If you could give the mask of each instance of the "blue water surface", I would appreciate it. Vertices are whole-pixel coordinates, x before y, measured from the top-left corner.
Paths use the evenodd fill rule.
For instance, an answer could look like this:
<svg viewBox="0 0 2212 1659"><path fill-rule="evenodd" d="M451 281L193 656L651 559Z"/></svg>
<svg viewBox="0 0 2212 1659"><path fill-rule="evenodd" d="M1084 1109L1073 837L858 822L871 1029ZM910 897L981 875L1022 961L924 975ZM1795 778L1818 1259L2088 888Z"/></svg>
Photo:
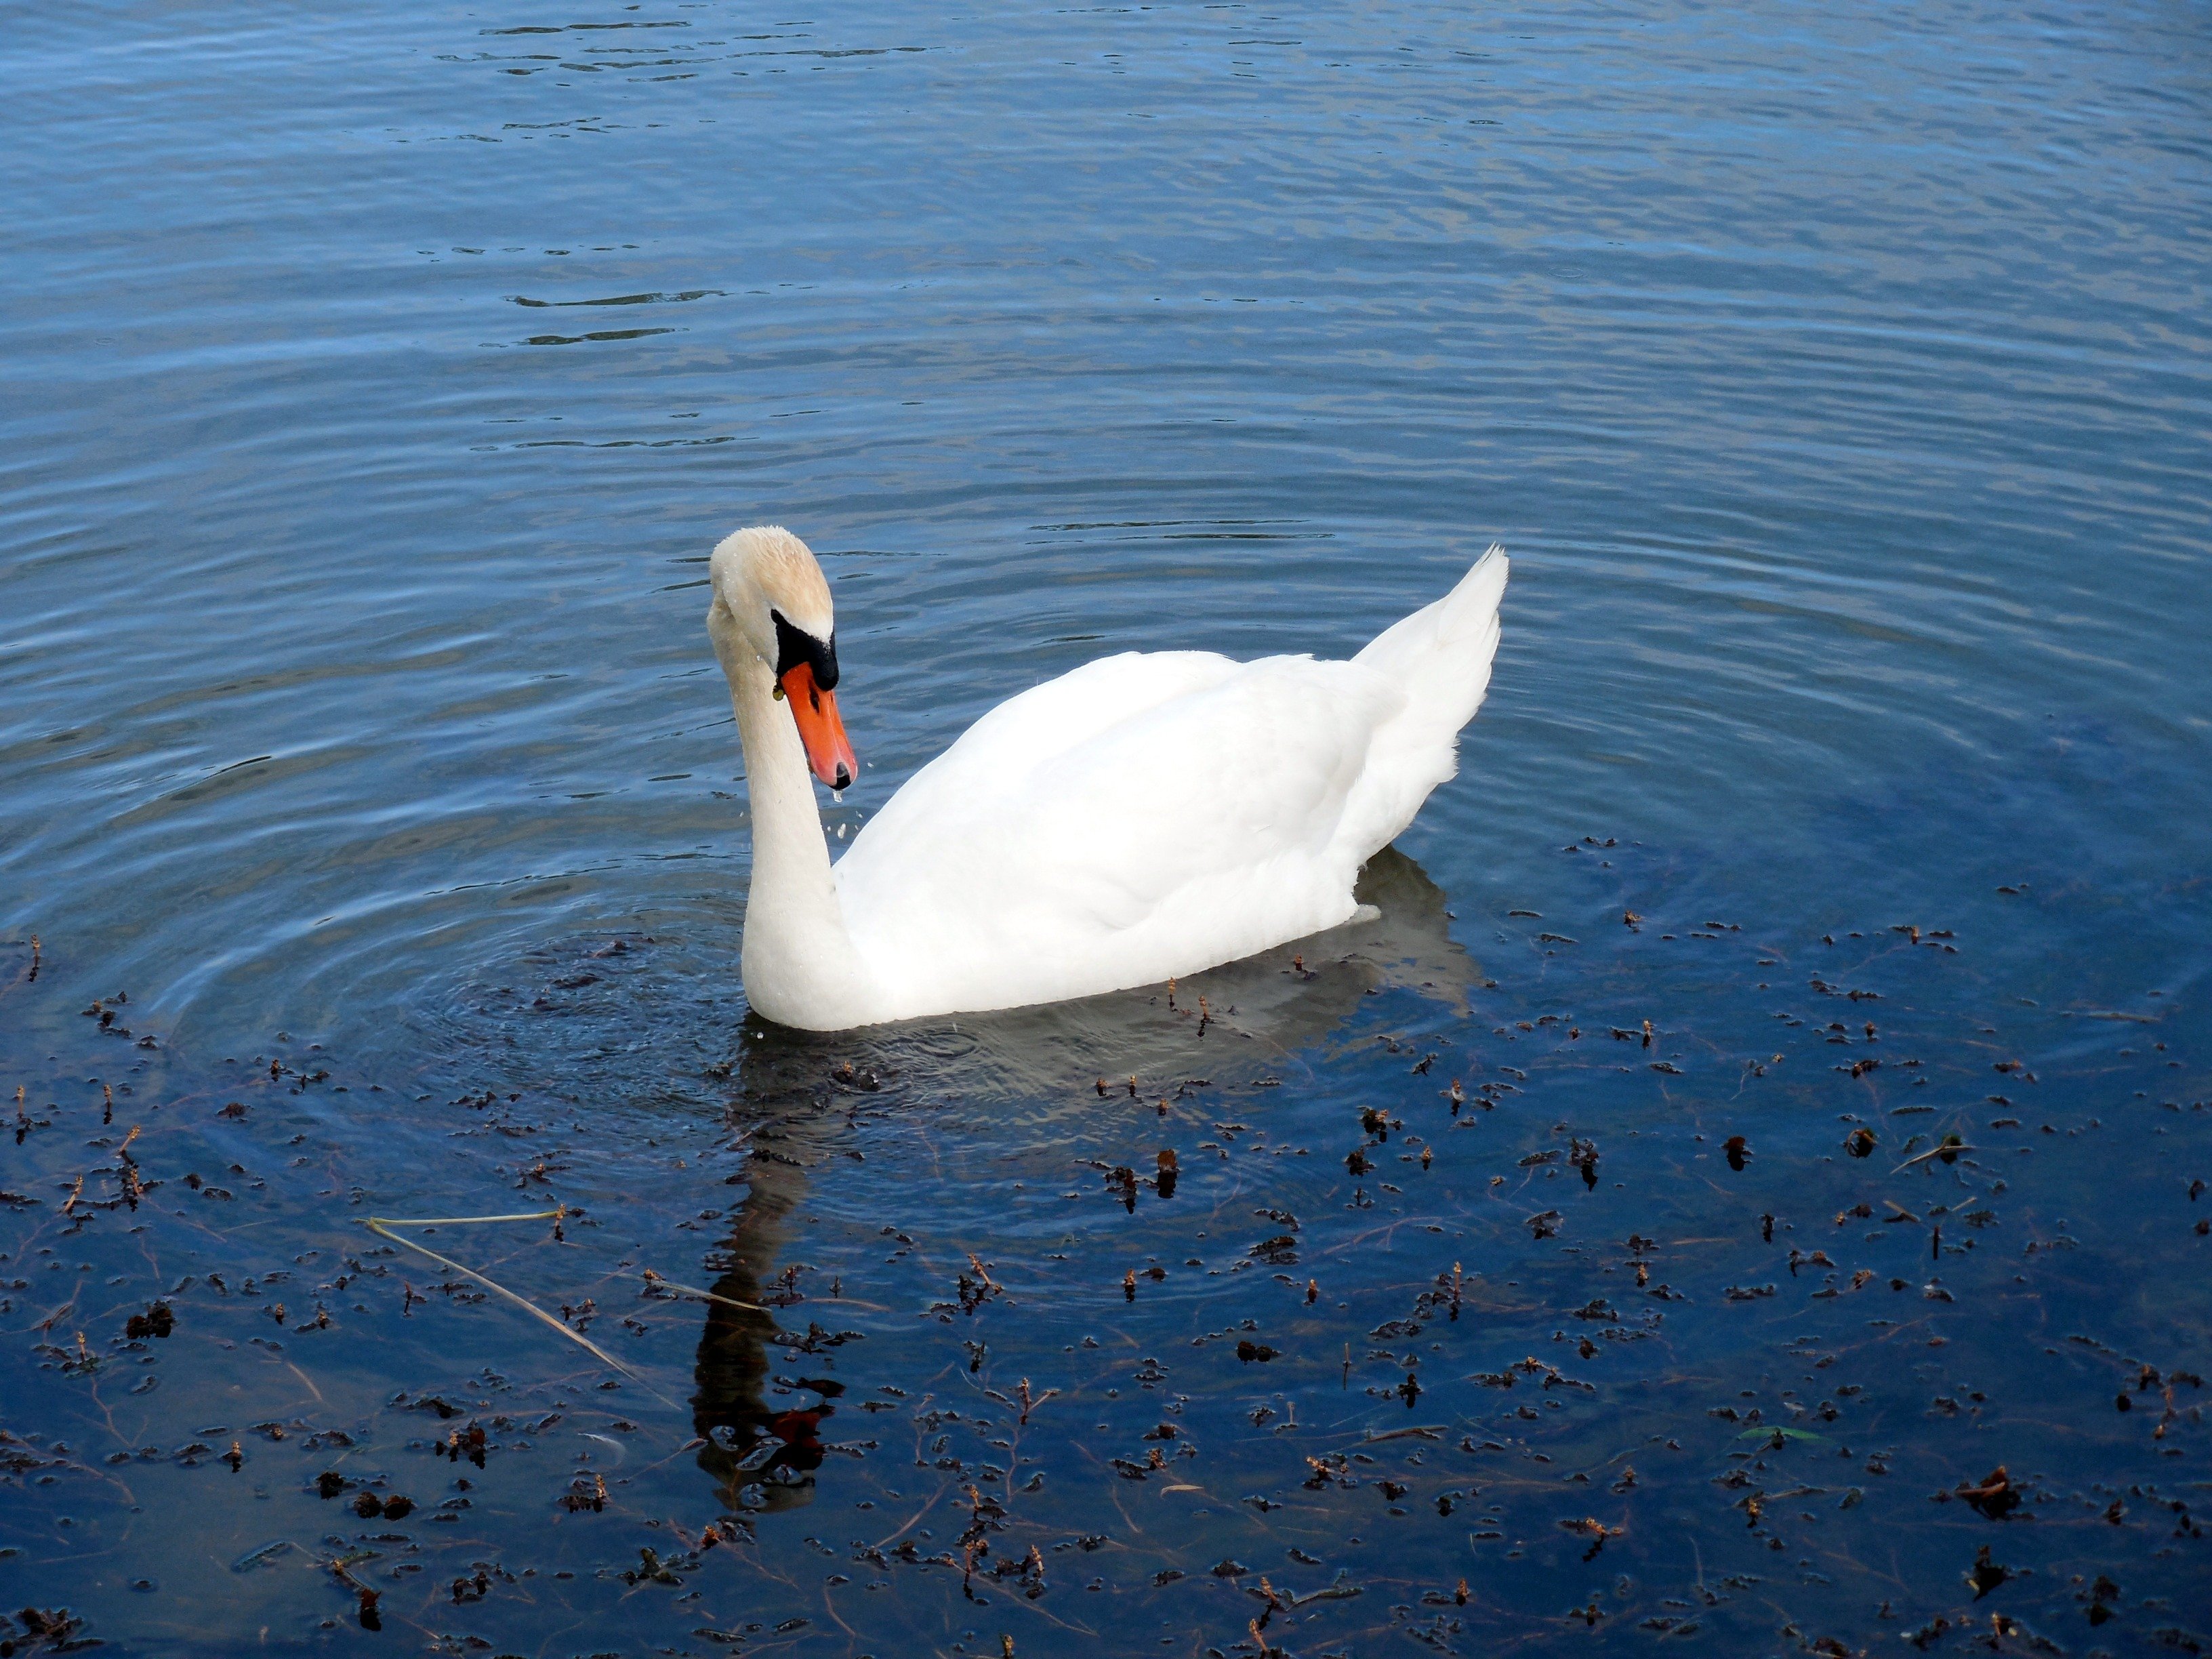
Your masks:
<svg viewBox="0 0 2212 1659"><path fill-rule="evenodd" d="M2212 36L2192 6L839 9L810 16L713 0L311 8L32 7L0 39L8 222L0 441L0 1060L27 1091L1 1165L1 1607L67 1606L116 1652L390 1644L448 1652L1376 1652L1703 1642L1729 1653L2212 1645L2201 1392L2212 1348L2205 1253L2212 684L2204 575L2212 507ZM983 709L1100 653L1138 647L1346 654L1503 542L1516 561L1493 688L1450 781L1376 872L1377 929L1183 991L817 1044L749 1025L737 962L748 867L742 758L702 624L708 550L755 521L798 530L830 572L860 781L823 818L845 835ZM568 1202L562 1237L439 1234L623 1360L629 1380L465 1279L362 1231L359 1217L526 1212ZM1992 1516L1956 1494L2002 1463L2027 1498ZM639 1291L644 1267L774 1314ZM481 1468L428 1449L475 1424L493 1449ZM413 1520L356 1519L363 1489L419 1501ZM126 1334L165 1295L175 1336Z"/></svg>

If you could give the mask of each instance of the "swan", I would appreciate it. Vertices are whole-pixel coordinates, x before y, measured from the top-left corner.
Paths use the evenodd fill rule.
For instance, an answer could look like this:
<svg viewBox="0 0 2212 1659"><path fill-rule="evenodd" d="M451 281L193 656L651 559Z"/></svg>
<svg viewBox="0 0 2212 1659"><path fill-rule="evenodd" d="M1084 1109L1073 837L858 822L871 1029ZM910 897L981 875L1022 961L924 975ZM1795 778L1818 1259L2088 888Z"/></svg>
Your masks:
<svg viewBox="0 0 2212 1659"><path fill-rule="evenodd" d="M867 823L833 867L812 786L848 787L859 770L834 695L839 678L831 595L817 559L799 537L772 525L736 531L712 553L708 631L727 681L745 763L754 849L740 967L752 1010L777 1024L820 1031L1061 1001L1188 975L1340 926L1362 914L1353 890L1362 866L1408 826L1431 792L1456 772L1456 738L1486 695L1509 561L1494 545L1449 594L1391 626L1346 662L1284 655L1243 662L1202 651L1122 653L1097 659L1000 703L907 781Z"/></svg>

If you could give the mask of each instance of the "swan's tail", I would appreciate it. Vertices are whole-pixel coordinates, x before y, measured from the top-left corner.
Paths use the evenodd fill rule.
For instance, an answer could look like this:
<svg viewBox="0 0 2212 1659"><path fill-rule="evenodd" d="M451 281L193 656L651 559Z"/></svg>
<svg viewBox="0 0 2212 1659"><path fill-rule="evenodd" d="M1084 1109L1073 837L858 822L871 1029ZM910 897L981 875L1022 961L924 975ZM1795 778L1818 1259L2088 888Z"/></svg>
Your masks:
<svg viewBox="0 0 2212 1659"><path fill-rule="evenodd" d="M1376 732L1365 768L1337 829L1345 851L1359 862L1388 844L1409 824L1432 789L1455 773L1457 734L1476 712L1486 694L1499 638L1498 611L1508 574L1508 561L1502 549L1493 545L1451 592L1389 628L1352 659L1387 678L1406 696L1403 710Z"/></svg>
<svg viewBox="0 0 2212 1659"><path fill-rule="evenodd" d="M1382 672L1407 693L1412 711L1419 711L1422 726L1434 726L1448 738L1471 720L1486 693L1499 637L1498 611L1509 574L1509 562L1501 546L1492 545L1450 593L1395 623L1355 655L1354 661Z"/></svg>

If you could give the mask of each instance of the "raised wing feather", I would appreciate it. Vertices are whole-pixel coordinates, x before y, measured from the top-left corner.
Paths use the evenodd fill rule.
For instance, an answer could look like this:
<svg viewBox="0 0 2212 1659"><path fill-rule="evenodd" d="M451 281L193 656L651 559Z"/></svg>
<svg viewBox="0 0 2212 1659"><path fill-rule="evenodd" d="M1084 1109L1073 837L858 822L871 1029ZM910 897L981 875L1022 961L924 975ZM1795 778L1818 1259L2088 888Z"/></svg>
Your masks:
<svg viewBox="0 0 2212 1659"><path fill-rule="evenodd" d="M1298 657L1239 663L1209 653L1180 653L1107 658L1001 704L913 778L865 829L835 871L842 908L856 944L872 963L896 965L908 982L884 987L900 1010L945 1006L949 986L969 1008L1058 1000L1194 971L1346 920L1358 853L1346 852L1338 823L1367 763L1375 731L1402 709L1403 696L1371 668ZM1034 978L1007 971L1034 960Z"/></svg>

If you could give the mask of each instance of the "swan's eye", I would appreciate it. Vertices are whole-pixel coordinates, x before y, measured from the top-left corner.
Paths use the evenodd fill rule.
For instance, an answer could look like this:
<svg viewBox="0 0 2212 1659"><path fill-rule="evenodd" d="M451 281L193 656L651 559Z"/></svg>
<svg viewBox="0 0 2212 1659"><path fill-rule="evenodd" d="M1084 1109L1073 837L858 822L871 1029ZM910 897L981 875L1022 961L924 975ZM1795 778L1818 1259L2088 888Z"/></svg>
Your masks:
<svg viewBox="0 0 2212 1659"><path fill-rule="evenodd" d="M791 624L779 611L770 611L779 650L774 674L779 681L801 664L811 668L816 684L823 690L834 690L839 678L834 634L826 640Z"/></svg>

